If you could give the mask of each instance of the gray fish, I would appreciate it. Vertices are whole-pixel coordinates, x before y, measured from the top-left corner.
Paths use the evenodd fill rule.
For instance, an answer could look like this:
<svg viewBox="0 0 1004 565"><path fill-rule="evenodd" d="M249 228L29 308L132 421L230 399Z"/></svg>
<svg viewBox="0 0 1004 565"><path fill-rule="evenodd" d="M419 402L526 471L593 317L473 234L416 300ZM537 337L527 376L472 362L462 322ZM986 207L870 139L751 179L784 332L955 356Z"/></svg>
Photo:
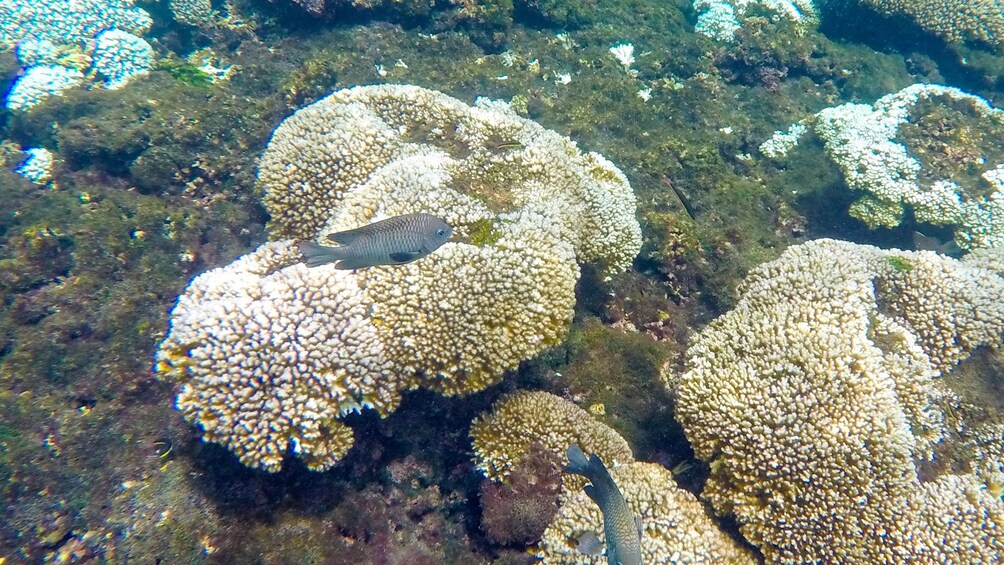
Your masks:
<svg viewBox="0 0 1004 565"><path fill-rule="evenodd" d="M412 213L386 219L354 229L326 235L328 240L339 244L339 246L327 246L307 241L299 243L299 250L307 266L312 267L334 262L337 269L351 270L379 265L404 264L424 257L435 251L449 239L454 229L437 216L425 213Z"/></svg>
<svg viewBox="0 0 1004 565"><path fill-rule="evenodd" d="M640 517L632 513L619 489L603 463L597 455L591 453L588 459L578 444L571 444L566 453L569 463L565 468L565 472L582 475L592 483L584 487L584 491L602 510L607 551L607 561L609 565L641 565L641 544L642 526ZM582 540L588 542L579 544L584 549L592 544L587 540Z"/></svg>
<svg viewBox="0 0 1004 565"><path fill-rule="evenodd" d="M943 241L935 237L924 234L918 231L914 231L912 235L913 244L915 250L924 250L933 251L956 259L961 257L966 252L953 240Z"/></svg>

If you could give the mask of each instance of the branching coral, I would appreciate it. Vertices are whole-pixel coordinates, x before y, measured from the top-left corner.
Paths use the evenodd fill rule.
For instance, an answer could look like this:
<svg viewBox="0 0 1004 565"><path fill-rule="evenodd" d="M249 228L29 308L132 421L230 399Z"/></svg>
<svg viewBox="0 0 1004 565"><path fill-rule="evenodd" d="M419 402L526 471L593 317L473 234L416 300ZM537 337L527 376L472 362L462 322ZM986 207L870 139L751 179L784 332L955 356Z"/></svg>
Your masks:
<svg viewBox="0 0 1004 565"><path fill-rule="evenodd" d="M1000 250L986 250L975 263L960 262L929 252L888 251L831 240L820 240L788 249L779 259L755 269L744 282L737 306L701 332L688 352L688 368L675 385L679 418L698 456L710 462L712 472L704 492L719 512L735 514L744 535L772 561L883 562L910 560L928 562L998 562L1004 543L998 533L1004 526L1004 503L980 490L983 480L972 474L937 476L922 484L916 466L945 435L944 416L935 403L944 392L934 379L979 346L999 346L1004 330L1003 273L982 267L1001 264Z"/></svg>
<svg viewBox="0 0 1004 565"><path fill-rule="evenodd" d="M632 510L641 516L643 524L642 554L645 563L692 562L753 563L753 558L718 529L716 524L693 495L677 487L669 471L657 464L635 462L628 443L612 429L594 419L590 414L570 401L542 391L519 391L497 402L491 411L475 420L470 431L475 453L475 464L491 479L507 483L531 453L543 449L564 462L564 454L570 444L577 443L588 453L596 453L606 464ZM603 540L603 521L598 507L583 492L584 478L577 475L564 474L560 498L563 504L543 535L538 553L545 563L585 564L605 562L605 558L587 556L576 549L575 541L589 530Z"/></svg>
<svg viewBox="0 0 1004 565"><path fill-rule="evenodd" d="M690 493L677 486L670 471L657 464L634 462L611 470L611 475L622 492L632 511L642 519L642 562L647 563L691 563L752 564L757 562L751 554L722 532L700 502ZM576 540L587 532L592 532L599 539L604 539L603 520L599 507L580 489L566 496L556 518L544 532L537 555L547 564L583 565L605 563L606 557L585 555L576 548Z"/></svg>
<svg viewBox="0 0 1004 565"><path fill-rule="evenodd" d="M512 468L526 456L532 444L538 444L549 451L562 456L569 445L577 442L587 453L596 453L608 464L625 464L635 460L627 443L617 432L593 418L590 414L570 401L546 392L538 391L519 391L497 402L490 413L486 413L473 422L470 433L474 449L476 466L489 478L499 481L505 480ZM576 479L575 484L580 486L585 483Z"/></svg>
<svg viewBox="0 0 1004 565"><path fill-rule="evenodd" d="M860 0L862 4L869 6L882 13L893 15L903 14L909 16L921 27L950 42L957 43L970 40L978 40L999 48L1004 48L1004 5L998 0L968 0L961 2L950 0Z"/></svg>
<svg viewBox="0 0 1004 565"><path fill-rule="evenodd" d="M472 108L444 95L416 87L391 85L343 90L289 117L274 133L260 164L259 181L273 219L270 228L280 237L319 238L332 231L359 226L383 217L424 210L447 219L462 241L448 242L431 256L409 264L340 272L329 265L307 270L287 241L268 244L234 264L195 278L174 311L171 333L161 346L159 367L184 385L177 402L189 421L201 423L208 439L229 446L247 464L277 471L288 444L313 468L324 469L341 457L351 444L351 431L337 420L345 411L369 407L385 415L394 409L403 391L420 386L452 395L474 392L498 381L508 369L563 339L572 315L579 261L596 260L609 272L626 267L640 246L640 230L634 216L634 197L621 171L598 155L580 153L570 141L514 114L506 105L482 101Z"/></svg>
<svg viewBox="0 0 1004 565"><path fill-rule="evenodd" d="M785 132L778 132L761 146L761 151L773 158L781 157L793 146L809 125L824 143L827 154L841 170L849 188L866 193L850 209L850 214L872 227L894 227L902 221L906 206L910 207L918 221L954 227L957 244L966 249L1004 244L1004 144L1000 141L1004 130L1004 112L990 106L986 100L949 87L925 84L916 84L877 100L873 105L851 103L825 109Z"/></svg>

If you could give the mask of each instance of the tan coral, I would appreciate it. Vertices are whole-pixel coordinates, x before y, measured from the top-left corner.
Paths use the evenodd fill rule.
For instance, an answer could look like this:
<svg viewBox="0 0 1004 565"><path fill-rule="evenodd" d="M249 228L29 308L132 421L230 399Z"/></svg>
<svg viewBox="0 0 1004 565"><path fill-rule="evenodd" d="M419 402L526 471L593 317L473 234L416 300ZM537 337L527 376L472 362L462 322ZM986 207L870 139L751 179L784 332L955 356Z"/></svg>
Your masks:
<svg viewBox="0 0 1004 565"><path fill-rule="evenodd" d="M263 202L272 215L271 231L278 237L314 238L351 191L388 195L401 185L390 170L420 178L429 191L429 203L442 202L443 193L461 194L478 201L494 213L513 212L533 203L559 203L556 221L564 239L573 246L579 261L601 261L611 272L627 268L640 247L640 229L635 218L635 197L625 177L614 165L596 153L582 153L571 140L517 115L507 104L481 98L472 107L439 92L408 85L382 85L343 89L295 113L277 128L261 161L258 186L265 194ZM418 171L399 165L406 161Z"/></svg>
<svg viewBox="0 0 1004 565"><path fill-rule="evenodd" d="M880 12L890 15L904 14L914 19L919 26L950 42L957 43L972 40L978 40L999 48L1004 48L1004 7L999 0L968 0L964 1L946 0L861 0L863 4L870 6Z"/></svg>
<svg viewBox="0 0 1004 565"><path fill-rule="evenodd" d="M611 475L623 494L631 510L642 519L642 562L651 564L680 563L753 564L757 560L722 531L695 496L677 486L670 471L655 463L633 462L610 470ZM558 514L543 534L537 554L547 565L577 565L606 563L606 556L585 556L576 549L576 541L586 532L593 532L599 540L604 540L603 521L600 508L578 487L573 493L567 494Z"/></svg>
<svg viewBox="0 0 1004 565"><path fill-rule="evenodd" d="M527 212L512 216L493 246L450 244L438 254L436 269L415 262L398 268L373 269L360 274L361 284L372 301L371 319L380 332L387 358L393 360L397 373L418 375L423 387L450 395L469 394L499 381L506 371L517 369L519 362L564 339L576 301L574 289L579 273L571 248L559 239L548 216Z"/></svg>
<svg viewBox="0 0 1004 565"><path fill-rule="evenodd" d="M737 306L702 330L688 351L687 371L675 381L678 415L697 455L711 464L711 475L703 493L720 513L734 513L746 538L761 549L769 561L794 562L935 562L936 554L952 562L988 562L984 558L1004 550L1002 538L987 535L1001 529L1002 500L974 494L967 477L941 476L932 484L919 482L915 459L930 457L931 449L945 434L943 416L933 404L941 393L935 378L977 346L998 346L1004 329L1004 279L991 272L928 252L887 251L833 240L820 240L788 249L779 259L756 268L744 282Z"/></svg>
<svg viewBox="0 0 1004 565"><path fill-rule="evenodd" d="M513 466L520 462L527 453L531 444L536 442L563 458L569 444L578 443L586 452L598 454L608 465L629 463L634 461L630 446L616 431L595 419L587 412L570 401L544 391L518 391L496 402L491 411L479 417L473 422L470 433L475 455L475 464L488 477L497 481L505 480ZM584 481L573 481L580 488Z"/></svg>
<svg viewBox="0 0 1004 565"><path fill-rule="evenodd" d="M171 332L161 346L159 369L183 384L177 403L187 419L204 427L205 439L226 445L249 465L277 471L289 446L314 469L325 469L343 456L351 444L351 431L339 420L348 410L372 408L385 415L394 410L402 392L420 386L451 395L472 393L498 381L509 369L564 339L573 311L579 261L596 260L609 272L627 267L640 246L640 230L634 215L635 199L622 173L600 156L580 153L573 142L515 115L507 105L481 100L473 108L440 93L410 86L391 85L343 90L297 112L277 128L261 161L259 179L275 236L323 239L323 234L418 210L440 215L456 228L454 240L417 262L342 272L329 265L306 269L288 241L267 244L233 264L194 278L173 312Z"/></svg>
<svg viewBox="0 0 1004 565"><path fill-rule="evenodd" d="M268 243L230 266L208 272L194 279L173 312L172 330L158 352L159 369L184 383L175 403L188 420L203 427L205 439L228 446L246 465L272 471L278 470L289 445L315 470L323 470L342 457L352 445L352 431L337 420L345 414L368 406L386 414L397 406L402 388L385 357L376 329L366 320L367 306L353 276L346 272L306 269L287 243Z"/></svg>

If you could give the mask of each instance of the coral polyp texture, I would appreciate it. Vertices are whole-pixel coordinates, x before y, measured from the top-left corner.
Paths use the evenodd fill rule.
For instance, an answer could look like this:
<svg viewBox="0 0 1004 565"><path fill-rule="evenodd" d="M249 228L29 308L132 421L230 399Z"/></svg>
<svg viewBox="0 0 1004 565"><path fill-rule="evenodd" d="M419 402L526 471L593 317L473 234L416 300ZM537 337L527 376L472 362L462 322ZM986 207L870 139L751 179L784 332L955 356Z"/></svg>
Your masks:
<svg viewBox="0 0 1004 565"><path fill-rule="evenodd" d="M634 462L630 446L615 430L598 421L585 410L568 400L544 391L518 391L496 402L491 411L474 420L470 431L475 457L475 464L487 477L496 481L505 481L513 468L529 453L531 445L536 444L563 459L569 445L576 442L586 453L597 453L608 465ZM566 482L578 476L566 475ZM580 488L584 481L573 480Z"/></svg>
<svg viewBox="0 0 1004 565"><path fill-rule="evenodd" d="M582 153L573 141L519 116L506 103L479 98L472 107L442 93L408 85L383 85L343 89L295 113L278 127L262 160L258 181L265 192L264 203L272 215L271 231L278 237L314 238L346 197L368 198L368 202L345 207L353 222L376 213L381 198L393 198L397 202L421 200L441 208L457 208L451 213L465 224L545 204L564 240L574 247L578 261L601 261L614 270L626 269L640 248L640 228L635 218L635 197L622 171L597 153ZM415 194L394 194L402 184Z"/></svg>
<svg viewBox="0 0 1004 565"><path fill-rule="evenodd" d="M718 41L734 41L736 33L747 19L747 12L753 10L773 10L780 16L803 26L813 25L819 20L815 8L810 0L695 0L692 7L698 14L695 31Z"/></svg>
<svg viewBox="0 0 1004 565"><path fill-rule="evenodd" d="M159 354L161 370L183 385L177 404L189 421L203 426L207 440L225 444L248 465L277 471L289 446L314 469L323 469L338 461L351 444L351 431L338 420L348 411L371 408L384 415L394 410L403 391L422 387L450 395L470 394L496 382L508 371L564 338L572 316L580 261L596 261L608 274L627 267L640 247L640 230L634 215L634 196L621 171L597 154L582 154L571 141L516 115L506 104L481 100L473 108L440 93L412 86L388 85L345 89L296 112L276 129L259 165L259 181L274 237L325 240L329 233L412 211L436 214L455 227L454 238L427 258L407 264L338 272L332 265L306 269L288 239L267 244L234 264L196 277L180 299Z"/></svg>
<svg viewBox="0 0 1004 565"><path fill-rule="evenodd" d="M633 462L610 470L611 475L634 514L641 518L642 530L642 563L692 563L753 564L757 562L751 554L718 528L717 524L694 495L677 486L670 471L655 463ZM577 540L590 531L599 539L604 539L603 518L599 508L580 487L563 494L563 502L556 516L542 536L537 555L545 564L580 565L607 563L606 556L583 554L577 547Z"/></svg>
<svg viewBox="0 0 1004 565"><path fill-rule="evenodd" d="M1004 51L1004 5L998 0L969 0L963 1L941 0L859 0L862 5L868 6L883 14L892 15L904 15L910 17L922 28L952 43L959 43L969 41L979 41Z"/></svg>
<svg viewBox="0 0 1004 565"><path fill-rule="evenodd" d="M18 58L26 70L8 95L6 106L13 110L27 110L48 96L58 95L68 88L84 81L84 70L104 76L107 88L119 88L133 78L147 73L152 66L154 54L151 45L137 35L147 31L153 22L148 12L135 6L133 0L0 0L0 47L18 44Z"/></svg>
<svg viewBox="0 0 1004 565"><path fill-rule="evenodd" d="M827 109L807 119L802 126L808 126L823 141L827 154L840 169L849 188L866 193L849 209L851 214L872 228L899 226L908 206L918 221L955 228L955 241L964 249L1001 245L1004 241L1004 111L990 106L987 101L954 88L927 84L916 84L877 100L873 105L850 103ZM799 127L787 132L779 132L761 146L761 151L773 158L783 157L806 129Z"/></svg>
<svg viewBox="0 0 1004 565"><path fill-rule="evenodd" d="M831 240L818 240L787 249L779 259L756 268L743 283L737 306L702 330L687 352L687 370L674 382L678 417L698 456L710 463L711 473L703 494L721 514L734 514L746 539L760 548L769 562L914 562L997 563L1004 548L1004 502L987 489L995 478L978 470L952 472L965 464L920 474L917 463L934 458L934 448L945 449L952 440L943 408L955 395L938 379L978 348L998 348L1004 335L1004 251L993 247L960 262L934 253L890 250Z"/></svg>

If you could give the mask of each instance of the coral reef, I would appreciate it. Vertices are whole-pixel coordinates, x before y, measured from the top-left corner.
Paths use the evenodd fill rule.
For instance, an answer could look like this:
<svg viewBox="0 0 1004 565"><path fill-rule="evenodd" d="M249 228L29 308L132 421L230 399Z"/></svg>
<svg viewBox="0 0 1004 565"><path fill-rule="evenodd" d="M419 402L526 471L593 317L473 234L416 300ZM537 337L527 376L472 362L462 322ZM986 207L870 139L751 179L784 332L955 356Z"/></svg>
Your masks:
<svg viewBox="0 0 1004 565"><path fill-rule="evenodd" d="M678 397L677 414L698 456L710 463L711 475L703 493L721 514L735 514L744 537L760 548L769 561L843 561L996 562L1004 547L995 532L1004 527L1004 505L986 491L986 478L969 470L937 473L920 481L919 465L950 439L942 406L954 396L936 379L979 347L999 347L1004 329L1004 280L999 247L977 255L977 259L957 261L933 253L890 250L832 240L819 240L789 248L779 259L755 269L743 284L737 306L702 330L688 351L687 370L671 383Z"/></svg>
<svg viewBox="0 0 1004 565"><path fill-rule="evenodd" d="M610 474L622 492L631 510L642 519L642 559L644 563L693 563L752 564L757 562L753 554L720 530L717 524L694 495L677 486L670 471L655 463L632 462L609 470ZM579 488L568 489L567 483L563 490L563 503L555 519L543 534L537 554L545 564L584 565L606 563L606 556L591 556L581 553L575 546L577 540L587 532L591 532L599 539L603 539L603 518L599 507Z"/></svg>
<svg viewBox="0 0 1004 565"><path fill-rule="evenodd" d="M259 186L264 192L264 204L273 216L269 228L275 237L312 238L344 226L356 225L375 214L382 197L399 204L422 197L425 205L445 216L456 216L460 224L473 224L488 219L487 214L501 214L552 204L563 239L573 245L578 261L604 261L612 272L627 268L640 247L640 229L634 217L636 200L626 179L616 167L597 153L582 153L571 140L517 115L507 104L479 98L472 107L436 91L405 85L385 85L341 90L295 113L276 129L259 167ZM398 175L408 175L406 184L397 179Z"/></svg>
<svg viewBox="0 0 1004 565"><path fill-rule="evenodd" d="M964 2L955 2L948 0L858 0L861 4L887 15L905 15L910 17L922 28L952 43L960 43L964 41L979 41L1004 51L1004 14L1000 0L972 0Z"/></svg>
<svg viewBox="0 0 1004 565"><path fill-rule="evenodd" d="M277 128L260 163L259 183L272 216L271 230L279 237L314 237L371 222L381 216L423 210L443 217L471 242L448 243L426 260L390 267L338 273L331 265L307 270L286 241L267 245L229 267L209 272L194 280L173 314L172 329L158 355L160 370L184 385L177 403L190 421L202 424L208 440L228 445L247 464L277 471L288 444L315 469L327 469L351 446L351 433L336 418L366 406L386 415L395 408L401 392L420 386L450 395L472 393L498 381L507 370L563 338L571 317L579 261L598 261L609 273L625 268L641 246L632 190L619 170L597 154L581 154L572 142L518 116L505 104L482 101L472 108L442 94L416 87L392 85L346 89L299 111Z"/></svg>
<svg viewBox="0 0 1004 565"><path fill-rule="evenodd" d="M562 456L570 444L577 443L587 452L598 454L607 464L624 464L634 461L630 445L612 429L598 421L586 411L570 401L544 391L519 391L498 401L489 413L484 414L473 422L470 431L475 457L475 464L487 477L496 481L505 481L516 465L526 457L532 445L538 444L548 451ZM581 486L585 482L577 476L566 476L565 481Z"/></svg>
<svg viewBox="0 0 1004 565"><path fill-rule="evenodd" d="M755 10L769 9L800 26L810 26L816 23L817 17L816 10L810 0L695 0L692 7L699 13L694 31L718 41L727 42L735 40L736 32L743 26L746 19L752 17Z"/></svg>
<svg viewBox="0 0 1004 565"><path fill-rule="evenodd" d="M0 13L4 14L0 29L0 44L13 44L29 39L50 41L56 44L74 44L81 47L102 31L112 28L137 34L147 31L153 21L145 10L135 7L133 0L77 0L73 2L62 0L1 0Z"/></svg>
<svg viewBox="0 0 1004 565"><path fill-rule="evenodd" d="M143 39L130 33L114 29L110 29L99 33L95 38L95 45L92 55L92 69L105 78L105 87L111 89L117 89L124 86L135 77L146 75L153 64L154 55L152 46Z"/></svg>
<svg viewBox="0 0 1004 565"><path fill-rule="evenodd" d="M48 97L58 95L64 91L82 83L85 77L80 71L56 65L37 65L28 69L16 82L7 94L6 107L11 110L25 110L39 103Z"/></svg>
<svg viewBox="0 0 1004 565"><path fill-rule="evenodd" d="M105 77L107 88L119 88L134 77L144 74L152 65L153 51L149 43L136 35L148 30L152 22L150 15L143 9L135 7L131 0L111 2L96 0L69 2L57 0L27 1L19 0L3 0L0 4L0 14L4 15L0 27L0 46L17 44L19 61L27 70L8 95L6 104L9 109L26 110L46 97L56 95L84 80L83 71L90 70Z"/></svg>
<svg viewBox="0 0 1004 565"><path fill-rule="evenodd" d="M986 100L950 87L925 84L916 84L877 100L873 105L849 103L826 109L783 132L779 132L761 145L761 152L775 158L783 157L809 127L824 142L827 154L842 172L849 188L867 193L852 205L849 212L872 228L898 226L908 205L918 221L954 227L957 245L966 249L1004 244L1004 144L1000 142L1004 129L1004 112L990 106Z"/></svg>

